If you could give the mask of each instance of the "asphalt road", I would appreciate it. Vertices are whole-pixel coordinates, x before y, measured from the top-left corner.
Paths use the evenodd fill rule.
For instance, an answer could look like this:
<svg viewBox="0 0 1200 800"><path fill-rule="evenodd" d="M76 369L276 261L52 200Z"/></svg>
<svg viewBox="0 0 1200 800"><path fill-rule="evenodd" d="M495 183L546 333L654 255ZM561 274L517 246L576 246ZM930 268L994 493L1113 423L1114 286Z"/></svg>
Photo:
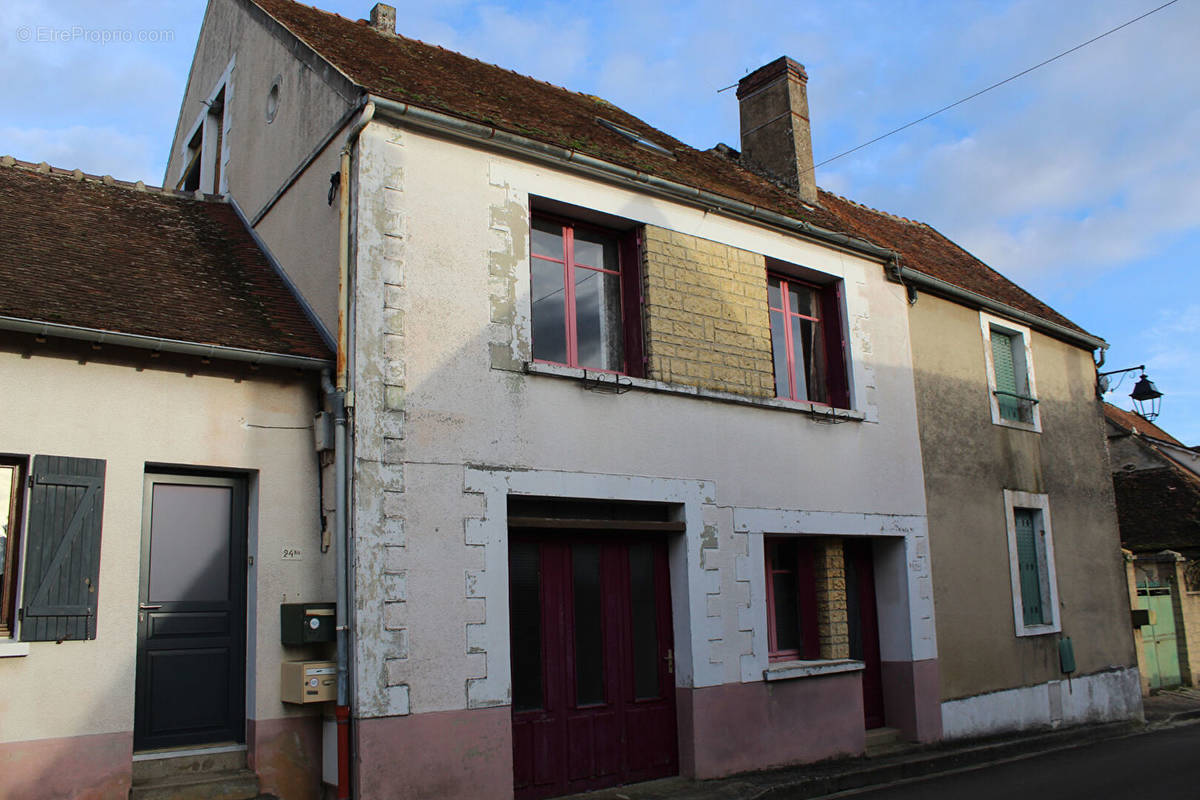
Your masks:
<svg viewBox="0 0 1200 800"><path fill-rule="evenodd" d="M1050 800L1092 800L1152 798L1156 800L1200 800L1200 723L1043 754L968 771L874 789L840 793L829 797L853 797L857 800Z"/></svg>

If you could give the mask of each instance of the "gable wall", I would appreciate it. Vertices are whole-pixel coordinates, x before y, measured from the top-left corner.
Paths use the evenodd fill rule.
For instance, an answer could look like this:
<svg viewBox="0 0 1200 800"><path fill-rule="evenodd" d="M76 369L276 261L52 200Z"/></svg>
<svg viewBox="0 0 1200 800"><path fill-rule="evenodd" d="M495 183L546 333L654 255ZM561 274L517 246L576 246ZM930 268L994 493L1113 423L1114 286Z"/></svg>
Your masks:
<svg viewBox="0 0 1200 800"><path fill-rule="evenodd" d="M244 0L212 0L206 13L168 161L165 184L174 188L187 164L187 144L208 99L223 78L228 80L226 91L226 127L221 168L231 195L252 222L283 187L296 169L330 133L342 123L358 97L358 91L345 78L320 61L256 7ZM341 139L334 140L255 227L268 246L328 330L336 328L338 205L327 203L330 173L337 171ZM266 117L268 91L278 77L280 89L278 107L272 123Z"/></svg>

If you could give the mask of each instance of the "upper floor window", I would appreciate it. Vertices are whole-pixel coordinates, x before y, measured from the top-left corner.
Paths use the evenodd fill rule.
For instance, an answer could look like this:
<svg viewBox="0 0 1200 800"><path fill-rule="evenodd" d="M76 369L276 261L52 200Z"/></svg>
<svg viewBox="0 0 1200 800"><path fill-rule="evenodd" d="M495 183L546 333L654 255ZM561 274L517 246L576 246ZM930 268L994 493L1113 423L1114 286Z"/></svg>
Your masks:
<svg viewBox="0 0 1200 800"><path fill-rule="evenodd" d="M531 241L531 301L533 357L539 361L610 372L641 374L641 329L636 244L632 235L538 214L533 218Z"/></svg>
<svg viewBox="0 0 1200 800"><path fill-rule="evenodd" d="M777 396L791 400L806 401L843 408L849 406L838 284L820 286L775 273L768 273L768 298L776 390Z"/></svg>
<svg viewBox="0 0 1200 800"><path fill-rule="evenodd" d="M15 612L18 557L20 553L20 538L22 519L22 502L24 494L24 460L5 456L0 458L0 637L9 637L15 629Z"/></svg>
<svg viewBox="0 0 1200 800"><path fill-rule="evenodd" d="M1006 320L981 313L981 326L984 342L993 423L1030 430L1040 431L1040 417L1034 382L1029 329Z"/></svg>

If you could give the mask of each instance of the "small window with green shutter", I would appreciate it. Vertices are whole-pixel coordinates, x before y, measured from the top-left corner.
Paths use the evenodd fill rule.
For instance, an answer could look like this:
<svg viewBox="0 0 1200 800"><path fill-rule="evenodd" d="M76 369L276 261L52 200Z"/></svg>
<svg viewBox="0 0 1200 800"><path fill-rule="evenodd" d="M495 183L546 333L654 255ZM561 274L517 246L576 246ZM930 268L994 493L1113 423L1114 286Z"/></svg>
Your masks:
<svg viewBox="0 0 1200 800"><path fill-rule="evenodd" d="M1053 542L1050 517L1049 498L1047 494L1004 489L1004 496L1015 631L1017 636L1036 636L1061 631Z"/></svg>
<svg viewBox="0 0 1200 800"><path fill-rule="evenodd" d="M1038 520L1041 514L1035 509L1013 508L1017 553L1017 566L1020 580L1021 600L1024 625L1046 625L1050 620L1046 617L1047 606L1044 594L1045 580L1044 557L1044 547L1040 546Z"/></svg>
<svg viewBox="0 0 1200 800"><path fill-rule="evenodd" d="M1011 320L981 311L979 317L981 327L987 394L993 424L1039 433L1042 429L1035 381L1031 332L1029 328Z"/></svg>
<svg viewBox="0 0 1200 800"><path fill-rule="evenodd" d="M1007 332L991 327L990 339L995 387L994 392L1002 419L1024 423L1032 423L1032 411L1035 400L1030 394L1024 355L1024 341L1020 334Z"/></svg>

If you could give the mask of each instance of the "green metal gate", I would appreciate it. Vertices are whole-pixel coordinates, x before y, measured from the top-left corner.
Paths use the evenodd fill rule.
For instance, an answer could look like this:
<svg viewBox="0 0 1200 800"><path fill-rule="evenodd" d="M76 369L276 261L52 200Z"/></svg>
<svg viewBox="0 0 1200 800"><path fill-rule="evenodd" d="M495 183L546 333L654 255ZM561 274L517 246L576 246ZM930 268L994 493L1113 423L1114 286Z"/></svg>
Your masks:
<svg viewBox="0 0 1200 800"><path fill-rule="evenodd" d="M1148 578L1138 583L1137 593L1140 607L1151 611L1152 624L1141 626L1143 652L1150 688L1177 686L1182 684L1177 637L1170 584L1161 584Z"/></svg>

